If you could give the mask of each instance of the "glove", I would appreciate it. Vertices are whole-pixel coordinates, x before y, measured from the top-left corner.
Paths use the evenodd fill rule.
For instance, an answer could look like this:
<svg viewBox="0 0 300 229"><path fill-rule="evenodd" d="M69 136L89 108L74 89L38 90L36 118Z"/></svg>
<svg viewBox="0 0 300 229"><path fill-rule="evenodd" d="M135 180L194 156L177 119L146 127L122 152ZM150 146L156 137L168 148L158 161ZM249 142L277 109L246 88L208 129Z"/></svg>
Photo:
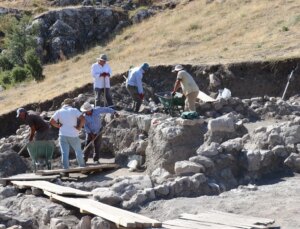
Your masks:
<svg viewBox="0 0 300 229"><path fill-rule="evenodd" d="M143 100L144 98L144 94L142 93L140 94L139 95L140 99Z"/></svg>
<svg viewBox="0 0 300 229"><path fill-rule="evenodd" d="M104 72L99 75L103 77L109 76L109 74L105 72Z"/></svg>
<svg viewBox="0 0 300 229"><path fill-rule="evenodd" d="M177 91L172 91L171 95L174 96L175 96L176 92Z"/></svg>

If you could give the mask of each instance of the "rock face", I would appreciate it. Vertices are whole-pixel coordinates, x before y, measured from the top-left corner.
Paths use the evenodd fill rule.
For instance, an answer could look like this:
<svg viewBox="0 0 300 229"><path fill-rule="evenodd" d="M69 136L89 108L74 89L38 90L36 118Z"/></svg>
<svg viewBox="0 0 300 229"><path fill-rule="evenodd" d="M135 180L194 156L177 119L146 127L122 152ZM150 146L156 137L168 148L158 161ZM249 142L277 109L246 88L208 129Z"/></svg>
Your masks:
<svg viewBox="0 0 300 229"><path fill-rule="evenodd" d="M79 7L81 8L70 8L52 11L43 14L35 18L33 22L34 25L39 25L39 35L37 39L38 43L38 49L43 61L54 61L59 59L63 59L85 49L90 44L101 41L113 33L115 29L121 21L127 21L127 15L120 11L116 11L109 8Z"/></svg>
<svg viewBox="0 0 300 229"><path fill-rule="evenodd" d="M188 160L191 156L196 155L196 150L203 142L203 136L205 127L197 120L194 121L194 125L178 125L174 119L170 118L169 120L164 120L164 121L157 119L158 120L153 119L151 127L149 133L149 141L148 145L146 149L146 159L147 169L149 173L153 172L157 167L161 167L165 169L170 173L174 173L174 166L177 161Z"/></svg>
<svg viewBox="0 0 300 229"><path fill-rule="evenodd" d="M0 177L5 177L9 176L26 172L26 171L28 168L28 167L24 160L15 152L11 150L0 153Z"/></svg>

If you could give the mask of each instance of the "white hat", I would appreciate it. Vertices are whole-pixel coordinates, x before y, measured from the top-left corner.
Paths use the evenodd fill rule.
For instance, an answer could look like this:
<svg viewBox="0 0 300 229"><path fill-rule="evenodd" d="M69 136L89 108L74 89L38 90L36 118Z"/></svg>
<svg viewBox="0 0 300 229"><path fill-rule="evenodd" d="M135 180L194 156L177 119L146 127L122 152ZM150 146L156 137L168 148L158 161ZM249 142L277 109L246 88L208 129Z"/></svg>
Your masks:
<svg viewBox="0 0 300 229"><path fill-rule="evenodd" d="M83 112L91 111L93 108L93 104L92 106L89 102L86 102L81 106L80 110Z"/></svg>
<svg viewBox="0 0 300 229"><path fill-rule="evenodd" d="M101 60L104 61L108 61L108 59L107 55L103 54L101 54L97 59L96 57L97 61Z"/></svg>
<svg viewBox="0 0 300 229"><path fill-rule="evenodd" d="M184 69L182 65L176 65L174 69L173 71L172 69L172 72L179 71Z"/></svg>

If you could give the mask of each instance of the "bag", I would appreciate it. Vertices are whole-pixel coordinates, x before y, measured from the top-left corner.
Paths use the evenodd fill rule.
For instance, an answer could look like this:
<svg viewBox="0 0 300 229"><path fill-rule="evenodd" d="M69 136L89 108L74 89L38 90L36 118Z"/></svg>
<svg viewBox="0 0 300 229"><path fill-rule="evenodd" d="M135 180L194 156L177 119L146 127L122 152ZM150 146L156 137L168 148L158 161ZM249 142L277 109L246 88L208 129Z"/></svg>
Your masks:
<svg viewBox="0 0 300 229"><path fill-rule="evenodd" d="M218 93L217 100L218 100L222 98L225 99L229 99L231 96L231 91L229 89L225 88L222 90L221 88L219 91L219 95Z"/></svg>
<svg viewBox="0 0 300 229"><path fill-rule="evenodd" d="M181 118L184 119L198 119L199 117L198 113L194 111L186 111L188 112L184 112L181 114Z"/></svg>

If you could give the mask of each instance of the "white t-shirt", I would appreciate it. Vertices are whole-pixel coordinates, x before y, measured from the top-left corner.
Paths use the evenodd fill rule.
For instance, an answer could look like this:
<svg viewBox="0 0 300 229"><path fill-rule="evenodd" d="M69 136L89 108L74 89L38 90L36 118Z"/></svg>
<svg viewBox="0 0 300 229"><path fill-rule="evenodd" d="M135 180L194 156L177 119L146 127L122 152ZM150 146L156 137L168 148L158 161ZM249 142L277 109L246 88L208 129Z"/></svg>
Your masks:
<svg viewBox="0 0 300 229"><path fill-rule="evenodd" d="M199 91L199 88L193 78L189 73L184 70L182 70L178 72L177 79L178 79L182 80L180 81L183 93L186 95L190 94L190 93Z"/></svg>
<svg viewBox="0 0 300 229"><path fill-rule="evenodd" d="M60 110L56 111L52 117L55 121L61 123L62 125L59 129L59 135L61 136L74 137L78 137L79 135L79 131L75 128L77 125L77 121L78 119L82 114L79 110L70 106L64 105Z"/></svg>
<svg viewBox="0 0 300 229"><path fill-rule="evenodd" d="M94 82L94 88L110 88L110 77L112 76L112 72L110 66L106 63L102 66L98 63L94 63L91 68L91 72ZM110 74L109 78L108 76L104 77L100 77L100 75L103 73L108 73Z"/></svg>

